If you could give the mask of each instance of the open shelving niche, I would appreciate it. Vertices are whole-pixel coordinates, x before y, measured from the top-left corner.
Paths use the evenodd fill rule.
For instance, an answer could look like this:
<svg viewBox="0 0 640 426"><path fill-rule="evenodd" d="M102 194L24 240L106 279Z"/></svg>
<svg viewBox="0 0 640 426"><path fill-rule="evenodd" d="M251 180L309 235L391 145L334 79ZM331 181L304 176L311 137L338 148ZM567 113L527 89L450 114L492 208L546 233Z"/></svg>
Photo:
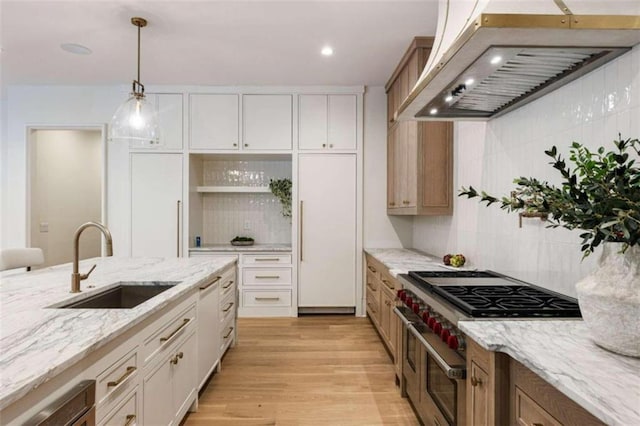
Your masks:
<svg viewBox="0 0 640 426"><path fill-rule="evenodd" d="M270 179L292 178L292 156L288 154L189 154L189 236L190 248L195 245L195 236L200 236L203 244L226 244L236 235L250 236L256 239L256 243L279 244L291 244L292 232L290 218L282 218L280 202L272 195L268 185ZM235 211L229 206L230 200L240 207L241 211ZM247 221L252 225L250 230L244 229Z"/></svg>

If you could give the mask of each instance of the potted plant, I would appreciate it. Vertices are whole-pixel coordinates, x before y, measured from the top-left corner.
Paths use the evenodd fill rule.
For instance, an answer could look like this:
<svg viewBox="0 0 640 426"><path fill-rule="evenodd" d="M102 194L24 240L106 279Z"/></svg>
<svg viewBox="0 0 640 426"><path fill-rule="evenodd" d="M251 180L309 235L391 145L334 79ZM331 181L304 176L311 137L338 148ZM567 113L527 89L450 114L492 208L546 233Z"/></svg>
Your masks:
<svg viewBox="0 0 640 426"><path fill-rule="evenodd" d="M291 217L292 209L291 211L292 194L291 196L292 183L291 179L287 178L281 179L270 179L269 187L274 196L276 196L280 201L282 205L282 215L285 217Z"/></svg>
<svg viewBox="0 0 640 426"><path fill-rule="evenodd" d="M604 248L596 270L576 284L578 299L583 317L595 342L602 347L626 355L640 357L640 163L640 142L637 138L623 140L621 136L614 142L616 149L608 152L602 146L594 152L576 142L571 145L569 159L574 167L569 166L558 152L555 146L544 153L553 159L550 163L562 176L562 183L559 187L537 179L521 177L514 180L516 188L510 197L496 198L483 191L479 192L472 187L462 188L458 196L477 197L488 205L498 203L501 208L510 212L517 211L528 216L546 217L549 228L561 227L581 230L583 258L593 253L594 249L602 244Z"/></svg>

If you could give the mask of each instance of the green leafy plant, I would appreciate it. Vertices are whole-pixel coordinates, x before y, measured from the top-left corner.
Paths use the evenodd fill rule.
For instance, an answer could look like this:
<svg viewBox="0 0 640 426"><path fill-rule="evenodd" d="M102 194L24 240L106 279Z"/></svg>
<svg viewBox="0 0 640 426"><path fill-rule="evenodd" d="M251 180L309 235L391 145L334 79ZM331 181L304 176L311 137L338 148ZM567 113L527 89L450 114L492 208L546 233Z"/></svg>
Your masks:
<svg viewBox="0 0 640 426"><path fill-rule="evenodd" d="M606 152L604 147L599 147L595 153L579 143L573 142L570 149L569 160L576 166L570 168L554 146L544 153L553 159L550 163L562 176L563 181L560 188L534 178L519 177L513 181L517 186L511 197L496 198L483 191L479 192L472 187L462 187L458 196L477 197L488 206L499 202L501 208L508 211L522 211L526 213L548 213L548 227L553 228L581 229L586 232L581 233L583 258L587 256L603 241L623 243L623 253L628 247L640 244L640 169L636 162L640 157L640 142L637 138L623 140L620 134L619 140L613 141L617 150Z"/></svg>
<svg viewBox="0 0 640 426"><path fill-rule="evenodd" d="M287 178L281 179L270 179L269 187L274 196L276 196L280 201L282 205L282 215L285 217L291 217L292 213L291 205L292 201L292 196L291 192L292 188L292 183L291 179Z"/></svg>

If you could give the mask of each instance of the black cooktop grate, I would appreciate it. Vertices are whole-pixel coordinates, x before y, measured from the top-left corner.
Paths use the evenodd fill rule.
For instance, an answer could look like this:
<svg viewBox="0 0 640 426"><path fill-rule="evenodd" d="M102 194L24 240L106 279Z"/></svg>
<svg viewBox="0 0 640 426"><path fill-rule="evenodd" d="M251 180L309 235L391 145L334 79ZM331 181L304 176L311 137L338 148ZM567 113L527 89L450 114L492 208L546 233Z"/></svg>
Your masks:
<svg viewBox="0 0 640 426"><path fill-rule="evenodd" d="M465 313L473 317L577 317L581 316L578 304L574 299L562 295L544 291L528 286L480 286L467 285L463 286L433 286L432 290L459 308Z"/></svg>

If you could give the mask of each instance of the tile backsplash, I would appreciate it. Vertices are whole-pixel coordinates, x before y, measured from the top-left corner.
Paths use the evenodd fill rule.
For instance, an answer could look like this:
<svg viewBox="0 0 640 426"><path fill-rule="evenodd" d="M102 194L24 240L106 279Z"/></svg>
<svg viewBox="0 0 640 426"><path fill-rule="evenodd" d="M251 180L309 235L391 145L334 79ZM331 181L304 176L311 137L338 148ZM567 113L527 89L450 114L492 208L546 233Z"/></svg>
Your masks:
<svg viewBox="0 0 640 426"><path fill-rule="evenodd" d="M602 67L543 97L510 113L486 123L458 122L455 127L454 180L455 193L462 186L473 186L495 195L507 195L514 185L512 180L519 176L533 176L555 184L559 183L559 173L548 164L551 160L543 152L555 144L565 157L572 141L578 141L593 150L599 146L614 149L612 142L620 132L624 138L640 138L640 45ZM569 231L561 228L548 230L539 219L523 219L523 227L518 229L518 217L516 213L509 214L495 206L480 205L477 200L456 197L453 217L418 217L414 219L413 243L415 247L437 255L442 255L449 252L464 253L474 265L504 273L565 294L575 296L574 284L593 269L600 254L599 250L581 262L579 231Z"/></svg>
<svg viewBox="0 0 640 426"><path fill-rule="evenodd" d="M202 193L203 219L203 227L202 244L222 244L227 243L236 236L249 236L255 239L256 243L291 244L291 219L282 215L281 202L271 193L249 193ZM291 178L292 166L291 161L272 161L204 160L203 165L202 186L235 186L264 187L268 186L270 179Z"/></svg>

